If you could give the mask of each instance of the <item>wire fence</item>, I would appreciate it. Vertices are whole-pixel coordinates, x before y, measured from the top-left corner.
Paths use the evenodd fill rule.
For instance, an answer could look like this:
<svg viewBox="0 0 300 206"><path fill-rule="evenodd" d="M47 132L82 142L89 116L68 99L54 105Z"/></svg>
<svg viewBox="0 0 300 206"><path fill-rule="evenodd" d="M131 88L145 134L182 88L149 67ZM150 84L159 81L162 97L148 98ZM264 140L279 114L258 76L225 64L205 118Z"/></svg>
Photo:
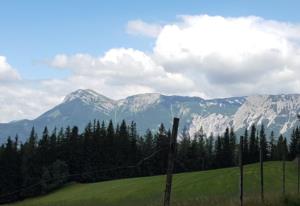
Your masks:
<svg viewBox="0 0 300 206"><path fill-rule="evenodd" d="M172 192L171 204L179 205L184 202L188 205L188 202L203 205L209 201L215 200L221 202L230 200L234 205L239 205L239 195L240 191L239 184L239 179L240 175L238 167L233 168L210 170L200 172L182 173L175 174L174 177ZM266 162L264 174L265 180L264 184L265 188L266 199L268 199L268 194L275 195L273 194L280 195L282 192L282 163ZM245 165L244 172L244 200L247 202L249 198L251 199L255 198L259 202L260 185L260 171L259 165L255 164ZM286 166L286 183L285 181L286 194L293 193L297 193L297 166L295 162L288 162ZM137 164L91 171L86 173L101 173L137 168L146 161L152 158L162 150L159 150L154 152L150 155L140 160ZM165 179L161 177L159 186L161 194L160 196L156 196L151 203L158 202L154 205L163 205ZM45 181L39 181L39 182L12 192L0 196L0 198L8 197L17 193L31 189L45 183ZM53 179L45 180L51 182L59 179L72 178L83 174L81 173L62 176ZM177 159L175 162L176 165L188 170L181 161ZM192 193L190 189L187 190L188 187L193 187L196 192Z"/></svg>
<svg viewBox="0 0 300 206"><path fill-rule="evenodd" d="M155 156L157 154L162 151L164 150L162 149L158 149L160 150L155 151L146 157L143 158L133 165L123 166L119 166L111 168L101 169L97 169L90 171L80 173L64 175L58 177L46 179L47 180L41 180L35 183L8 193L0 195L0 204L4 203L9 202L10 196L14 195L33 188L41 186L41 185L46 183L51 182L58 180L63 180L67 178L73 178L91 174L99 174L103 173L116 171L121 170L125 170L134 169L139 167L145 162L149 160ZM101 177L105 179L108 176L104 175L97 175L97 178L101 178ZM5 201L1 202L1 199L5 199Z"/></svg>
<svg viewBox="0 0 300 206"><path fill-rule="evenodd" d="M215 169L216 170L208 170L200 172L182 173L175 174L173 185L171 181L172 188L171 199L171 205L208 205L206 204L226 205L225 202L229 205L241 205L250 200L253 202L263 202L280 195L284 196L290 193L299 195L299 183L298 179L299 175L298 165L294 162L285 162L284 158L282 163L278 162L262 162L263 166L263 174L259 163L255 164L243 165L243 160L240 156L240 167ZM139 160L136 164L103 169L97 169L90 171L81 173L66 175L39 181L35 183L8 193L0 195L0 199L7 199L11 196L33 188L38 187L45 183L63 179L79 177L83 175L96 174L98 178L101 177L106 178L105 173L123 170L137 169L146 162L150 160L165 149L161 149L155 151L146 157ZM164 202L165 194L165 190L166 180L161 176L157 176L155 180L147 182L148 186L152 184L155 186L152 190L144 190L149 192L147 203L143 202L144 205L160 205L167 204ZM183 162L175 158L174 162L177 167L181 168L185 171L190 171ZM134 201L136 206L140 199L136 197L129 201ZM167 149L170 153L170 148Z"/></svg>

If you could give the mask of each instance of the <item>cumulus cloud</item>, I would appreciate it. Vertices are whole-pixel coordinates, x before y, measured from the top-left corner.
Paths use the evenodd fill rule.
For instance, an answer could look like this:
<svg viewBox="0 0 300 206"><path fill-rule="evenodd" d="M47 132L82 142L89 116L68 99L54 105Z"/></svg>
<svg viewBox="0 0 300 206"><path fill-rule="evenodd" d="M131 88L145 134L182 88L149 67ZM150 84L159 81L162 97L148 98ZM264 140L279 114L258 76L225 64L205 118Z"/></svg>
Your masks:
<svg viewBox="0 0 300 206"><path fill-rule="evenodd" d="M49 86L43 86L43 81L41 80L33 81L35 80L26 80L22 79L20 74L8 63L5 56L0 56L0 118L0 122L5 122L27 118L32 118L36 117L62 100L62 93L55 93L53 90L53 85Z"/></svg>
<svg viewBox="0 0 300 206"><path fill-rule="evenodd" d="M299 84L299 80L294 76L300 74L300 44L300 25L296 24L266 20L261 18L252 16L248 17L229 18L218 16L212 16L203 15L199 16L181 16L179 22L169 24L164 26L157 38L153 53L157 62L165 68L169 72L179 72L198 84L198 88L204 88L203 92L210 97L238 95L249 95L255 93L290 91L291 92L299 92L299 87L293 87ZM263 85L267 87L260 87Z"/></svg>
<svg viewBox="0 0 300 206"><path fill-rule="evenodd" d="M131 87L134 88L147 88L146 91L154 91L169 92L170 90L185 91L190 89L192 90L194 86L193 82L180 73L174 72L167 72L164 67L158 64L148 55L141 51L131 49L119 48L117 49L112 49L108 51L102 56L98 57L94 57L87 54L78 54L69 56L60 54L55 57L52 62L52 66L55 66L59 68L69 68L73 73L69 80L77 83L86 82L90 85L94 82L94 84L102 87L121 88ZM104 90L103 93L108 93L111 95L115 93L110 90ZM118 96L114 98L120 98L125 96Z"/></svg>
<svg viewBox="0 0 300 206"><path fill-rule="evenodd" d="M245 17L229 17L201 15L197 16L180 16L177 21L161 26L157 24L149 24L139 20L130 21L127 26L127 32L136 35L145 35L156 39L152 52L146 52L130 48L117 48L111 49L99 56L93 56L89 54L59 54L47 63L57 69L66 69L70 71L70 75L62 79L48 79L32 82L22 80L15 70L7 63L5 58L0 58L0 104L5 106L0 107L0 121L19 119L25 117L35 117L61 101L66 94L74 90L89 88L112 98L117 99L138 93L151 92L158 92L166 94L194 95L206 98L233 96L243 96L260 93L272 94L285 93L300 93L300 29L300 24L275 21L253 16ZM3 83L2 79L9 79L14 81Z"/></svg>
<svg viewBox="0 0 300 206"><path fill-rule="evenodd" d="M20 79L20 76L16 70L11 67L11 65L9 65L7 61L5 56L0 56L0 81L3 81L16 80Z"/></svg>
<svg viewBox="0 0 300 206"><path fill-rule="evenodd" d="M296 77L300 75L300 25L269 20L254 16L233 18L229 17L202 15L198 16L180 16L178 21L163 26L157 29L155 45L151 54L132 49L117 48L107 51L103 56L95 57L86 54L64 55L58 55L52 60L52 65L61 68L69 68L73 73L73 79L93 79L102 83L102 88L106 85L117 87L139 85L147 91L163 92L169 94L179 94L188 95L199 94L203 97L209 98L230 96L249 95L257 93L299 92L299 81ZM130 21L129 25L137 21ZM146 25L139 21L141 25Z"/></svg>
<svg viewBox="0 0 300 206"><path fill-rule="evenodd" d="M157 24L153 24L145 22L141 20L133 20L128 22L126 27L127 33L134 35L141 35L154 38L158 36L162 27L161 25Z"/></svg>
<svg viewBox="0 0 300 206"><path fill-rule="evenodd" d="M40 115L48 109L52 107L56 104L62 100L61 94L52 93L51 87L43 88L40 82L29 82L20 80L18 82L3 84L0 83L0 106L0 122L5 122L27 118L34 118ZM35 86L38 85L38 87Z"/></svg>

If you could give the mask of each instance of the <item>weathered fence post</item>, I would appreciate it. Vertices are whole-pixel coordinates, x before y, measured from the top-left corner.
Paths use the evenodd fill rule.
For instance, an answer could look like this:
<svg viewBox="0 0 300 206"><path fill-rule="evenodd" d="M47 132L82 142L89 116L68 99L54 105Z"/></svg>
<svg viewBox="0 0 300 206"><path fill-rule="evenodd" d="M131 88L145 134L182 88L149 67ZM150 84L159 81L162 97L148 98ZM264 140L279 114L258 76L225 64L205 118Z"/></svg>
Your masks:
<svg viewBox="0 0 300 206"><path fill-rule="evenodd" d="M243 136L240 136L240 143L239 154L239 158L240 174L240 205L243 206L243 146L244 142L243 140Z"/></svg>
<svg viewBox="0 0 300 206"><path fill-rule="evenodd" d="M297 193L299 196L300 184L300 141L298 138L297 143L296 151L297 155L296 158L297 156Z"/></svg>
<svg viewBox="0 0 300 206"><path fill-rule="evenodd" d="M300 187L299 189L300 179L300 142L298 138L297 145L297 149L296 147L297 155L297 162L298 172L297 170L298 175L297 188L297 192L299 196L299 191ZM297 116L299 122L300 120L300 114L298 112Z"/></svg>
<svg viewBox="0 0 300 206"><path fill-rule="evenodd" d="M166 180L166 184L164 200L164 206L170 206L170 202L172 185L172 180L174 164L176 152L176 145L179 122L179 118L174 118L173 121L173 125L172 132L170 140L169 150L168 159L168 164Z"/></svg>
<svg viewBox="0 0 300 206"><path fill-rule="evenodd" d="M283 155L282 160L283 166L282 164L283 168L282 169L283 171L282 176L283 174L282 179L282 192L284 196L285 194L285 177L286 161L286 139L284 139L283 150Z"/></svg>
<svg viewBox="0 0 300 206"><path fill-rule="evenodd" d="M263 151L263 145L262 138L260 138L260 177L261 183L260 181L261 187L261 200L263 203L264 199L264 181L263 174L264 176L263 171L263 154L264 156Z"/></svg>
<svg viewBox="0 0 300 206"><path fill-rule="evenodd" d="M299 189L300 177L300 156L298 153L297 155L297 160L298 164L297 162L298 166L298 183L297 187L298 185L297 192L298 190L298 194L299 196L299 191L300 187Z"/></svg>

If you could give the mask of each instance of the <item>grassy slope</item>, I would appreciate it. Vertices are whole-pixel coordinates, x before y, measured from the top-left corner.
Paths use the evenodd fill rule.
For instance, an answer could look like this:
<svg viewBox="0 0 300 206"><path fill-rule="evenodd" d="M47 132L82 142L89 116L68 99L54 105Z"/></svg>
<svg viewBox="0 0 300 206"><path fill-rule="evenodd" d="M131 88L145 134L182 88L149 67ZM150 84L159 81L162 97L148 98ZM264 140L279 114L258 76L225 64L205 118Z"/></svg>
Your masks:
<svg viewBox="0 0 300 206"><path fill-rule="evenodd" d="M30 199L10 205L11 206L77 206L85 205L92 206L119 206L162 205L165 177L163 176L155 176L153 177L135 178L118 180L89 184L72 184L65 187L48 195ZM184 205L188 206L193 205L234 205L238 203L239 189L239 172L238 168L229 168L207 171L176 174L174 177L174 182L172 196L172 201L174 205ZM282 170L282 162L269 162L265 164L265 190L267 202L272 198L272 202L279 202L281 194ZM248 205L258 205L254 202L259 200L259 164L253 164L245 166L245 194ZM292 162L287 162L286 179L286 187L287 193L295 193L297 190L296 164Z"/></svg>

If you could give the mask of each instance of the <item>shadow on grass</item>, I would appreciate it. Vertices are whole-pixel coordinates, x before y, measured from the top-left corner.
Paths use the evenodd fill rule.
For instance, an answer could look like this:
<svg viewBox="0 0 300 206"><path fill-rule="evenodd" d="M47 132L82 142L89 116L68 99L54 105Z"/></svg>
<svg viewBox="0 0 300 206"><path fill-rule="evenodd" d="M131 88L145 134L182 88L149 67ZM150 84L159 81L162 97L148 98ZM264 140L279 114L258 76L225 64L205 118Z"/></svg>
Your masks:
<svg viewBox="0 0 300 206"><path fill-rule="evenodd" d="M262 203L259 196L248 197L244 199L244 206L300 206L300 196L296 194L289 194L284 197L279 194L276 194L272 195L268 195ZM240 205L239 199L235 198L218 197L214 198L207 198L191 199L183 201L174 201L172 202L172 206L205 206L209 205L220 206L236 206ZM158 206L158 204L156 205L154 206ZM150 205L153 206L155 205Z"/></svg>

